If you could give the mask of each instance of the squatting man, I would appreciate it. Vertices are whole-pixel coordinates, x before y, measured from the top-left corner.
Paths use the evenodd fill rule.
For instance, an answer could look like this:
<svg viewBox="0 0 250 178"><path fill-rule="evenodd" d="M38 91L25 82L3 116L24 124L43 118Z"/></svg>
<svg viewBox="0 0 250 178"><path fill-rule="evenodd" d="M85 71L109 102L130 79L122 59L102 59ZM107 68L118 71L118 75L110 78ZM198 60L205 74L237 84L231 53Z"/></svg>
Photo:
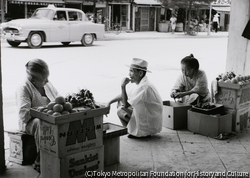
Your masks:
<svg viewBox="0 0 250 178"><path fill-rule="evenodd" d="M146 77L147 72L151 73L151 71L147 70L148 62L142 59L137 58L133 58L130 66L129 66L129 78L125 77L121 83L121 94L120 94L110 101L108 103L109 108L112 103L118 102L118 106L117 113L121 121L122 125L128 127L129 138L133 138L150 137L150 136L160 132L162 129L163 107L162 100L157 90L153 84L148 81L147 75ZM133 89L129 90L125 87L131 82L137 85Z"/></svg>

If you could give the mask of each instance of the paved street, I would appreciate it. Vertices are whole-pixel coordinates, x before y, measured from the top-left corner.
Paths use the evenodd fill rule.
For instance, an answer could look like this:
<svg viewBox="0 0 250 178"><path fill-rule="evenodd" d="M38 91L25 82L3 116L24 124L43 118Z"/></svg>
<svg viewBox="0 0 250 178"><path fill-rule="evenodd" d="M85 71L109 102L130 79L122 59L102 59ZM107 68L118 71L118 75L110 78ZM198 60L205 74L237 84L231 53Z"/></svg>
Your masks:
<svg viewBox="0 0 250 178"><path fill-rule="evenodd" d="M130 64L132 58L136 57L144 59L149 62L149 70L153 71L148 75L149 79L155 84L164 100L170 100L169 93L180 71L180 60L191 53L200 61L200 68L206 71L209 84L219 74L225 71L226 66L227 44L227 36L221 37L187 37L176 34L176 39L173 35L168 38L161 38L161 34L155 35L155 38L144 38L132 39L126 36L127 40L116 40L116 36L111 40L99 41L95 41L93 47L83 47L78 43L73 43L68 47L64 47L59 43L47 43L40 49L29 49L26 43L17 48L10 47L7 43L3 42L1 50L2 62L4 105L4 125L6 130L17 128L17 113L15 105L15 90L19 82L26 77L24 65L31 59L36 58L40 58L44 60L49 64L50 70L50 80L64 97L67 93L74 92L81 88L88 88L94 95L95 100L101 102L106 102L116 95L120 93L120 87L121 79L127 76L129 68L125 66ZM215 172L232 171L237 171L250 172L250 143L250 136L247 130L228 140L217 140L190 132L186 130L176 131L164 128L161 133L149 139L136 140L130 139L125 136L121 136L121 147L120 164L105 168L105 171L155 171L159 172L164 171L211 171ZM7 165L10 173L3 177L13 178L16 175L22 175L22 177L39 177L39 174L34 171L30 166L19 166L11 163ZM116 108L113 104L109 116L104 118L105 121L120 124L116 114ZM9 147L7 137L6 138L6 150ZM19 170L20 174L15 174ZM138 34L142 36L143 32Z"/></svg>

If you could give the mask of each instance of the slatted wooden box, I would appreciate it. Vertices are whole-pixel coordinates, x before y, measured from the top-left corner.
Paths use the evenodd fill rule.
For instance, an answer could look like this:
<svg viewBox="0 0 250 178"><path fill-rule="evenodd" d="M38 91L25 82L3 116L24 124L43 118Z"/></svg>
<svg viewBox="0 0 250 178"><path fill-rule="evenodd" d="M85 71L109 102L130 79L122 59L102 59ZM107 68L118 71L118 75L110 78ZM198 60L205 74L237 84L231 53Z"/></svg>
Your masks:
<svg viewBox="0 0 250 178"><path fill-rule="evenodd" d="M46 151L52 155L62 158L63 157L90 149L94 149L103 145L103 115L109 113L109 108L107 107L97 109L89 110L81 112L64 115L56 117L51 116L51 115L39 112L35 109L31 109L31 116L36 117L41 119L40 132L40 148L45 151Z"/></svg>

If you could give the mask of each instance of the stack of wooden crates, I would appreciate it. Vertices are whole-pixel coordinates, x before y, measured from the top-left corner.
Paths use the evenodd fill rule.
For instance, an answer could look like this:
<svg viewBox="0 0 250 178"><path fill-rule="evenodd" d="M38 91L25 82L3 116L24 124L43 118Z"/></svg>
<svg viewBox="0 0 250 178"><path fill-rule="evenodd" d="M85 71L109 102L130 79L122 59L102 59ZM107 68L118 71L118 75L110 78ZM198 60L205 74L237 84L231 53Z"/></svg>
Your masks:
<svg viewBox="0 0 250 178"><path fill-rule="evenodd" d="M41 164L41 178L65 178L72 177L77 178L84 177L86 171L99 171L104 170L104 158L103 135L103 115L109 113L109 108L105 107L103 108L95 109L56 117L36 111L35 109L31 109L31 116L36 117L41 119L40 134L40 142Z"/></svg>
<svg viewBox="0 0 250 178"><path fill-rule="evenodd" d="M215 94L214 100L215 98L215 103L223 104L225 109L228 113L232 113L232 131L238 132L242 131L246 128L247 128L249 123L250 109L250 83L243 84L243 85L228 83L222 82L218 82L218 92L219 93Z"/></svg>

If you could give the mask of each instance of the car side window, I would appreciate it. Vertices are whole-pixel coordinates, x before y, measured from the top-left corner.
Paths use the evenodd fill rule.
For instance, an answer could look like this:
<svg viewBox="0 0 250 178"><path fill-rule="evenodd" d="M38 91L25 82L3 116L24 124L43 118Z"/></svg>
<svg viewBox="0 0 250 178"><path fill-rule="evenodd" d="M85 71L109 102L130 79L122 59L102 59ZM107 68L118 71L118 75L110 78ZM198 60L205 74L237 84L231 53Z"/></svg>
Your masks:
<svg viewBox="0 0 250 178"><path fill-rule="evenodd" d="M66 13L65 11L57 11L54 17L54 20L61 21L66 21L67 20Z"/></svg>
<svg viewBox="0 0 250 178"><path fill-rule="evenodd" d="M79 21L82 21L82 13L78 12L78 17Z"/></svg>
<svg viewBox="0 0 250 178"><path fill-rule="evenodd" d="M71 11L68 12L69 17L69 21L80 21L80 19L77 12Z"/></svg>

